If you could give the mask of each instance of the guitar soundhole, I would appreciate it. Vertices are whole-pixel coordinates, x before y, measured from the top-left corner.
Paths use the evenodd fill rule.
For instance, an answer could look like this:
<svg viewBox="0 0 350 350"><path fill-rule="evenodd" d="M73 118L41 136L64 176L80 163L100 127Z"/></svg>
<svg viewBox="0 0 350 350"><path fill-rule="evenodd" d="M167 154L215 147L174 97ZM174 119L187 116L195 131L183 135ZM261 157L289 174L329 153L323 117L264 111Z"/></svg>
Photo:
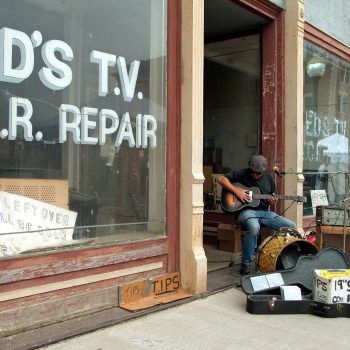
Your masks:
<svg viewBox="0 0 350 350"><path fill-rule="evenodd" d="M227 196L227 200L229 205L232 206L236 205L236 204L238 200L236 196L231 193L228 193Z"/></svg>

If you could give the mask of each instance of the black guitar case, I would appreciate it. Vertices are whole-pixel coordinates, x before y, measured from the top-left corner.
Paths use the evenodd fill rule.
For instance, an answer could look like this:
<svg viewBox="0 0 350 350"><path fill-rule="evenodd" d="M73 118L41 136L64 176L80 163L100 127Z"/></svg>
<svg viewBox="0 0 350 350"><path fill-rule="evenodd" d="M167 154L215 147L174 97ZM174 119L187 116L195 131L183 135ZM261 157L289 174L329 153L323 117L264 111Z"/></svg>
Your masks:
<svg viewBox="0 0 350 350"><path fill-rule="evenodd" d="M272 272L252 274L243 276L241 280L242 289L247 296L246 311L252 314L312 314L330 318L333 317L350 317L350 304L341 303L337 304L329 304L313 301L312 298L314 269L346 269L350 268L350 262L342 250L334 247L328 247L323 249L315 255L305 255L300 257L293 268L286 270L280 270ZM301 288L302 300L283 300L280 291L280 286L276 287L254 290L252 282L252 278L260 276L269 278L273 274L281 274L283 281L283 285L295 285Z"/></svg>

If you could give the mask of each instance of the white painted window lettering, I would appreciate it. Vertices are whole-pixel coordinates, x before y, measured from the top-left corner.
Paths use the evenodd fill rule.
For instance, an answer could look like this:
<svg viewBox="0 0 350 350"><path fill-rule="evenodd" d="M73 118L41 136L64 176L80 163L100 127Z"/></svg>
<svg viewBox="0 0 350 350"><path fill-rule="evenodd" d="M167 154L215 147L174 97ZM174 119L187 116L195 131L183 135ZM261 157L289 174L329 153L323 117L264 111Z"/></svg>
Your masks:
<svg viewBox="0 0 350 350"><path fill-rule="evenodd" d="M32 128L32 124L30 120L33 114L33 108L31 102L27 99L15 97L11 97L9 103L9 125L8 140L15 140L17 136L17 126L19 125L23 127L24 133L24 139L27 141L33 141ZM18 113L20 107L23 111L23 115L19 116Z"/></svg>
<svg viewBox="0 0 350 350"><path fill-rule="evenodd" d="M19 83L30 76L33 70L34 64L34 52L32 42L28 35L20 31L4 27L0 31L0 81L15 83ZM20 59L19 67L12 67L14 46L19 47Z"/></svg>
<svg viewBox="0 0 350 350"><path fill-rule="evenodd" d="M98 114L98 109L89 107L83 107L81 111L82 128L81 137L81 144L97 144L98 142L98 138L89 136L88 131L96 128L96 121L90 120L88 115L95 116Z"/></svg>
<svg viewBox="0 0 350 350"><path fill-rule="evenodd" d="M0 81L18 84L22 82L33 74L38 74L40 80L45 87L52 90L62 90L69 86L73 79L73 72L68 63L74 60L74 51L66 42L59 40L48 40L43 43L43 34L35 29L30 36L19 30L3 27L0 31ZM59 143L67 142L67 133L71 134L74 144L104 145L106 141L106 135L114 135L114 146L119 147L125 140L130 148L155 148L157 144L157 120L154 116L137 111L132 119L127 111L120 120L117 111L109 109L98 109L91 106L78 106L63 103L58 107ZM108 81L109 69L116 66L119 74L120 86L116 86L112 92L117 96L121 94L124 101L129 102L133 101L140 65L140 60L133 60L128 68L125 57L95 50L91 50L90 55L90 62L98 65L98 96L105 97L108 93ZM33 127L31 119L34 113L31 99L13 96L9 100L9 128L0 130L0 138L14 140L18 139L18 127L23 128L23 136L26 141L40 140L44 139L43 131L37 130L33 138ZM39 50L40 45L44 66L38 68L37 72L33 73L35 56L35 49ZM14 53L19 57L17 67L13 67ZM137 99L143 99L143 91L137 91ZM98 137L94 131L98 131Z"/></svg>
<svg viewBox="0 0 350 350"><path fill-rule="evenodd" d="M90 53L90 62L99 64L99 80L98 95L103 97L107 95L108 91L108 67L114 67L116 62L116 56L111 54L106 53L94 50Z"/></svg>
<svg viewBox="0 0 350 350"><path fill-rule="evenodd" d="M142 146L143 148L147 148L148 144L148 139L150 139L150 147L154 149L157 145L156 133L157 127L157 123L155 118L151 115L144 115L143 119L142 136Z"/></svg>
<svg viewBox="0 0 350 350"><path fill-rule="evenodd" d="M74 142L79 145L80 141L80 130L79 126L81 121L81 117L79 108L73 105L62 104L60 107L59 118L59 143L64 143L67 139L67 131L70 131L72 133ZM73 116L73 121L68 123L67 118L67 113L72 114Z"/></svg>
<svg viewBox="0 0 350 350"><path fill-rule="evenodd" d="M142 115L140 114L139 113L136 117L136 148L141 148L142 144Z"/></svg>
<svg viewBox="0 0 350 350"><path fill-rule="evenodd" d="M133 99L138 73L140 62L141 61L133 61L130 66L130 70L128 75L125 59L124 57L118 57L117 62L119 73L122 89L123 93L123 97L125 101L129 102Z"/></svg>
<svg viewBox="0 0 350 350"><path fill-rule="evenodd" d="M135 141L131 125L129 113L125 113L122 118L121 122L116 139L115 143L115 147L119 147L124 139L128 141L129 145L129 147L135 147Z"/></svg>
<svg viewBox="0 0 350 350"><path fill-rule="evenodd" d="M4 27L0 31L0 81L19 83L26 79L32 74L34 65L34 48L40 45L42 41L42 34L38 31L34 31L31 38L23 32ZM43 67L39 72L40 79L45 86L53 90L58 90L63 89L72 83L72 72L69 66L56 58L55 53L56 51L61 53L63 60L70 61L73 59L73 51L67 43L59 40L52 40L45 43L42 48L42 57L47 67ZM12 67L14 46L19 47L20 61L18 67ZM52 73L54 72L60 77L57 77Z"/></svg>
<svg viewBox="0 0 350 350"><path fill-rule="evenodd" d="M72 72L69 66L56 58L55 53L56 51L61 53L63 59L67 61L72 61L73 57L73 52L69 45L62 41L58 40L52 40L45 43L42 48L42 57L47 67L43 67L39 72L40 79L45 86L53 90L60 90L70 85L72 78ZM53 72L57 73L59 76L59 78L54 75Z"/></svg>
<svg viewBox="0 0 350 350"><path fill-rule="evenodd" d="M119 125L119 118L116 112L112 110L108 109L102 109L99 114L100 118L99 133L99 143L100 145L104 145L106 141L106 135L111 134L113 134L117 129ZM107 120L111 120L111 126L107 128Z"/></svg>
<svg viewBox="0 0 350 350"><path fill-rule="evenodd" d="M116 112L108 109L102 109L98 114L98 109L89 107L83 107L80 111L77 106L63 104L60 106L59 121L59 142L63 143L67 141L67 132L71 133L75 144L97 144L104 145L106 142L106 135L111 135L116 133L114 146L119 147L124 140L127 141L130 148L147 148L149 144L151 148L155 148L157 145L156 133L157 125L156 119L151 115L146 115L138 114L136 117L136 124L134 130L131 122L129 112L125 113L120 121ZM89 136L89 130L93 130L98 127L99 131L99 138ZM110 126L107 127L107 120L110 120ZM97 124L97 114L99 116ZM94 116L96 120L92 120Z"/></svg>

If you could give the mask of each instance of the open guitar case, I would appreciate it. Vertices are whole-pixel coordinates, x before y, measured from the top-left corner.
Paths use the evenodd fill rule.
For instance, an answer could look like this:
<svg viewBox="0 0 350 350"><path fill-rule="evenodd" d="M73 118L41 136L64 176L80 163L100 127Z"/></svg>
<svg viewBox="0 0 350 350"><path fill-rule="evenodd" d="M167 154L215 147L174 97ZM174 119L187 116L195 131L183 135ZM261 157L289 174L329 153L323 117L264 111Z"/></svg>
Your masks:
<svg viewBox="0 0 350 350"><path fill-rule="evenodd" d="M247 312L254 314L312 314L329 318L340 317L350 317L350 304L342 303L334 304L330 304L314 301L312 297L314 273L315 269L350 269L350 262L342 250L334 247L327 247L318 252L316 255L304 255L299 257L294 267L286 270L277 270L272 272L251 274L242 276L241 283L243 291L247 295L246 308ZM255 277L271 279L275 276L283 279L283 285L290 286L297 286L301 289L302 300L283 300L280 290L280 285L263 289L258 289L253 287Z"/></svg>

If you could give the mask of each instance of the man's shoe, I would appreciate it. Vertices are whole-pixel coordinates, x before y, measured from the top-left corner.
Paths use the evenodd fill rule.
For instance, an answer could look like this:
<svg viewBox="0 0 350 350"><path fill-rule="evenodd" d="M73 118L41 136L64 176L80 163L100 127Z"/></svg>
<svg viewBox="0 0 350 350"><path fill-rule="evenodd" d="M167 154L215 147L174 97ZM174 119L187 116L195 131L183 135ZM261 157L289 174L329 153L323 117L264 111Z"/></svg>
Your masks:
<svg viewBox="0 0 350 350"><path fill-rule="evenodd" d="M240 273L242 275L246 275L250 273L251 272L250 269L249 265L247 265L243 263L241 264Z"/></svg>

